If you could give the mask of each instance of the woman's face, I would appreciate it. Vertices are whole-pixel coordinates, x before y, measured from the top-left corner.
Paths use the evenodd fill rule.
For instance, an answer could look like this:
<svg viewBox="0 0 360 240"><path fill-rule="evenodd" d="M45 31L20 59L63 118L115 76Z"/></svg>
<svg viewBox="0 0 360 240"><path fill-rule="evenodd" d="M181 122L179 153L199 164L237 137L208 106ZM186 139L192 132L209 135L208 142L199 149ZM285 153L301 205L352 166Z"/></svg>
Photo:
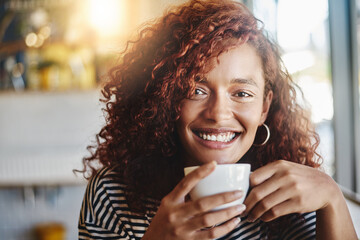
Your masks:
<svg viewBox="0 0 360 240"><path fill-rule="evenodd" d="M253 143L257 129L265 121L270 105L272 98L272 92L269 92L264 101L264 89L265 81L263 75L261 60L252 46L247 44L243 44L223 53L219 57L219 62L214 58L210 61L206 67L212 70L201 76L199 81L197 82L195 91L190 99L184 99L181 103L181 114L177 124L177 129L184 152L186 166L199 165L215 160L220 164L235 163L248 151Z"/></svg>

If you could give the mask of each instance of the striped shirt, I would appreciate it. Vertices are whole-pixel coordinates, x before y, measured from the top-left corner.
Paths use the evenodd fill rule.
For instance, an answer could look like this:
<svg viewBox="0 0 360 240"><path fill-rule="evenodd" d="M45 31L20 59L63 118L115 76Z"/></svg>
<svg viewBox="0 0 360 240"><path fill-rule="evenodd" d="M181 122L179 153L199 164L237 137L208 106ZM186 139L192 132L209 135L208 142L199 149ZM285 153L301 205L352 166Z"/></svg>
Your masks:
<svg viewBox="0 0 360 240"><path fill-rule="evenodd" d="M126 202L125 193L126 185L114 182L112 175L117 174L108 168L103 168L89 181L84 198L81 209L78 228L79 228L79 239L125 239L134 240L141 239L155 214L160 202L156 200L148 199L145 205L149 209L145 215L141 215L131 212ZM277 239L287 239L291 240L300 239L315 239L316 219L316 214L314 212L304 214L300 217L293 217L284 228L282 235ZM268 231L267 225L259 220L252 223L248 222L245 217L241 219L240 224L233 231L218 239L229 239L233 240L238 239L267 239L266 235Z"/></svg>

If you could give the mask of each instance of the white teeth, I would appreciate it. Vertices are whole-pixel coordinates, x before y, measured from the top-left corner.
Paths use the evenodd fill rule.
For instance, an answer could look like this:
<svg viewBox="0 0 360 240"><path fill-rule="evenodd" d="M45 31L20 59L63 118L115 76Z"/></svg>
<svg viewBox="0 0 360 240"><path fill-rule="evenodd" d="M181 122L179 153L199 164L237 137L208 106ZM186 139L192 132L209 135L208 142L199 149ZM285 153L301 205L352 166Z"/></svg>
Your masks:
<svg viewBox="0 0 360 240"><path fill-rule="evenodd" d="M203 140L213 141L224 142L228 142L232 140L235 136L235 133L231 132L226 132L228 133L214 134L213 134L199 133L200 138L205 139Z"/></svg>

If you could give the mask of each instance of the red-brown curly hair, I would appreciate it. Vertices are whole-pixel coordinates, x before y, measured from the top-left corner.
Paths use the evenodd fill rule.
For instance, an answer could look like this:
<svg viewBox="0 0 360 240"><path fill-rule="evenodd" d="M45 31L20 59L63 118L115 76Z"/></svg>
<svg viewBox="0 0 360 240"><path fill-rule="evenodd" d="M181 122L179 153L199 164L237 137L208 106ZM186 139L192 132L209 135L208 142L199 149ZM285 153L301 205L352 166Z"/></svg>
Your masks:
<svg viewBox="0 0 360 240"><path fill-rule="evenodd" d="M97 136L97 144L88 147L92 155L84 159L84 171L97 172L92 163L98 161L104 166L113 168L118 174L118 180L127 184L129 188L128 201L130 208L137 212L144 209L142 199L149 196L160 199L170 192L183 176L182 169L183 163L179 156L181 148L176 131L176 122L179 117L181 100L191 95L194 90L197 73L204 70L206 62L232 47L246 42L254 47L261 58L265 82L265 96L268 91L273 91L273 99L266 122L271 132L270 140L264 146L251 148L244 158L251 159L253 170L272 161L283 159L318 168L320 157L316 152L319 141L318 136L313 130L307 112L296 103L296 85L282 64L277 46L270 41L264 32L262 23L254 17L246 7L239 3L226 0L193 0L188 3L172 8L158 20L144 27L136 41L129 42L126 49L122 55L121 62L109 72L108 79L102 91L104 98L106 118L106 124ZM259 132L255 141L266 138Z"/></svg>

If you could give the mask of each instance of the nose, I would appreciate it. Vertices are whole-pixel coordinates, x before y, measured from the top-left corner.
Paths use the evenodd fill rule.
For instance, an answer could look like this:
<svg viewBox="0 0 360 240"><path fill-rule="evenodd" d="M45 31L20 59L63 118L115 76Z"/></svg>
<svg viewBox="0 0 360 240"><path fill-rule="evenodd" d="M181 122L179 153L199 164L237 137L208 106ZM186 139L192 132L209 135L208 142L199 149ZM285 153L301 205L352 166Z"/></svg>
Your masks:
<svg viewBox="0 0 360 240"><path fill-rule="evenodd" d="M233 112L231 108L231 101L227 95L226 93L217 93L210 96L210 97L206 108L204 112L205 118L213 122L219 122L230 119L233 115Z"/></svg>

